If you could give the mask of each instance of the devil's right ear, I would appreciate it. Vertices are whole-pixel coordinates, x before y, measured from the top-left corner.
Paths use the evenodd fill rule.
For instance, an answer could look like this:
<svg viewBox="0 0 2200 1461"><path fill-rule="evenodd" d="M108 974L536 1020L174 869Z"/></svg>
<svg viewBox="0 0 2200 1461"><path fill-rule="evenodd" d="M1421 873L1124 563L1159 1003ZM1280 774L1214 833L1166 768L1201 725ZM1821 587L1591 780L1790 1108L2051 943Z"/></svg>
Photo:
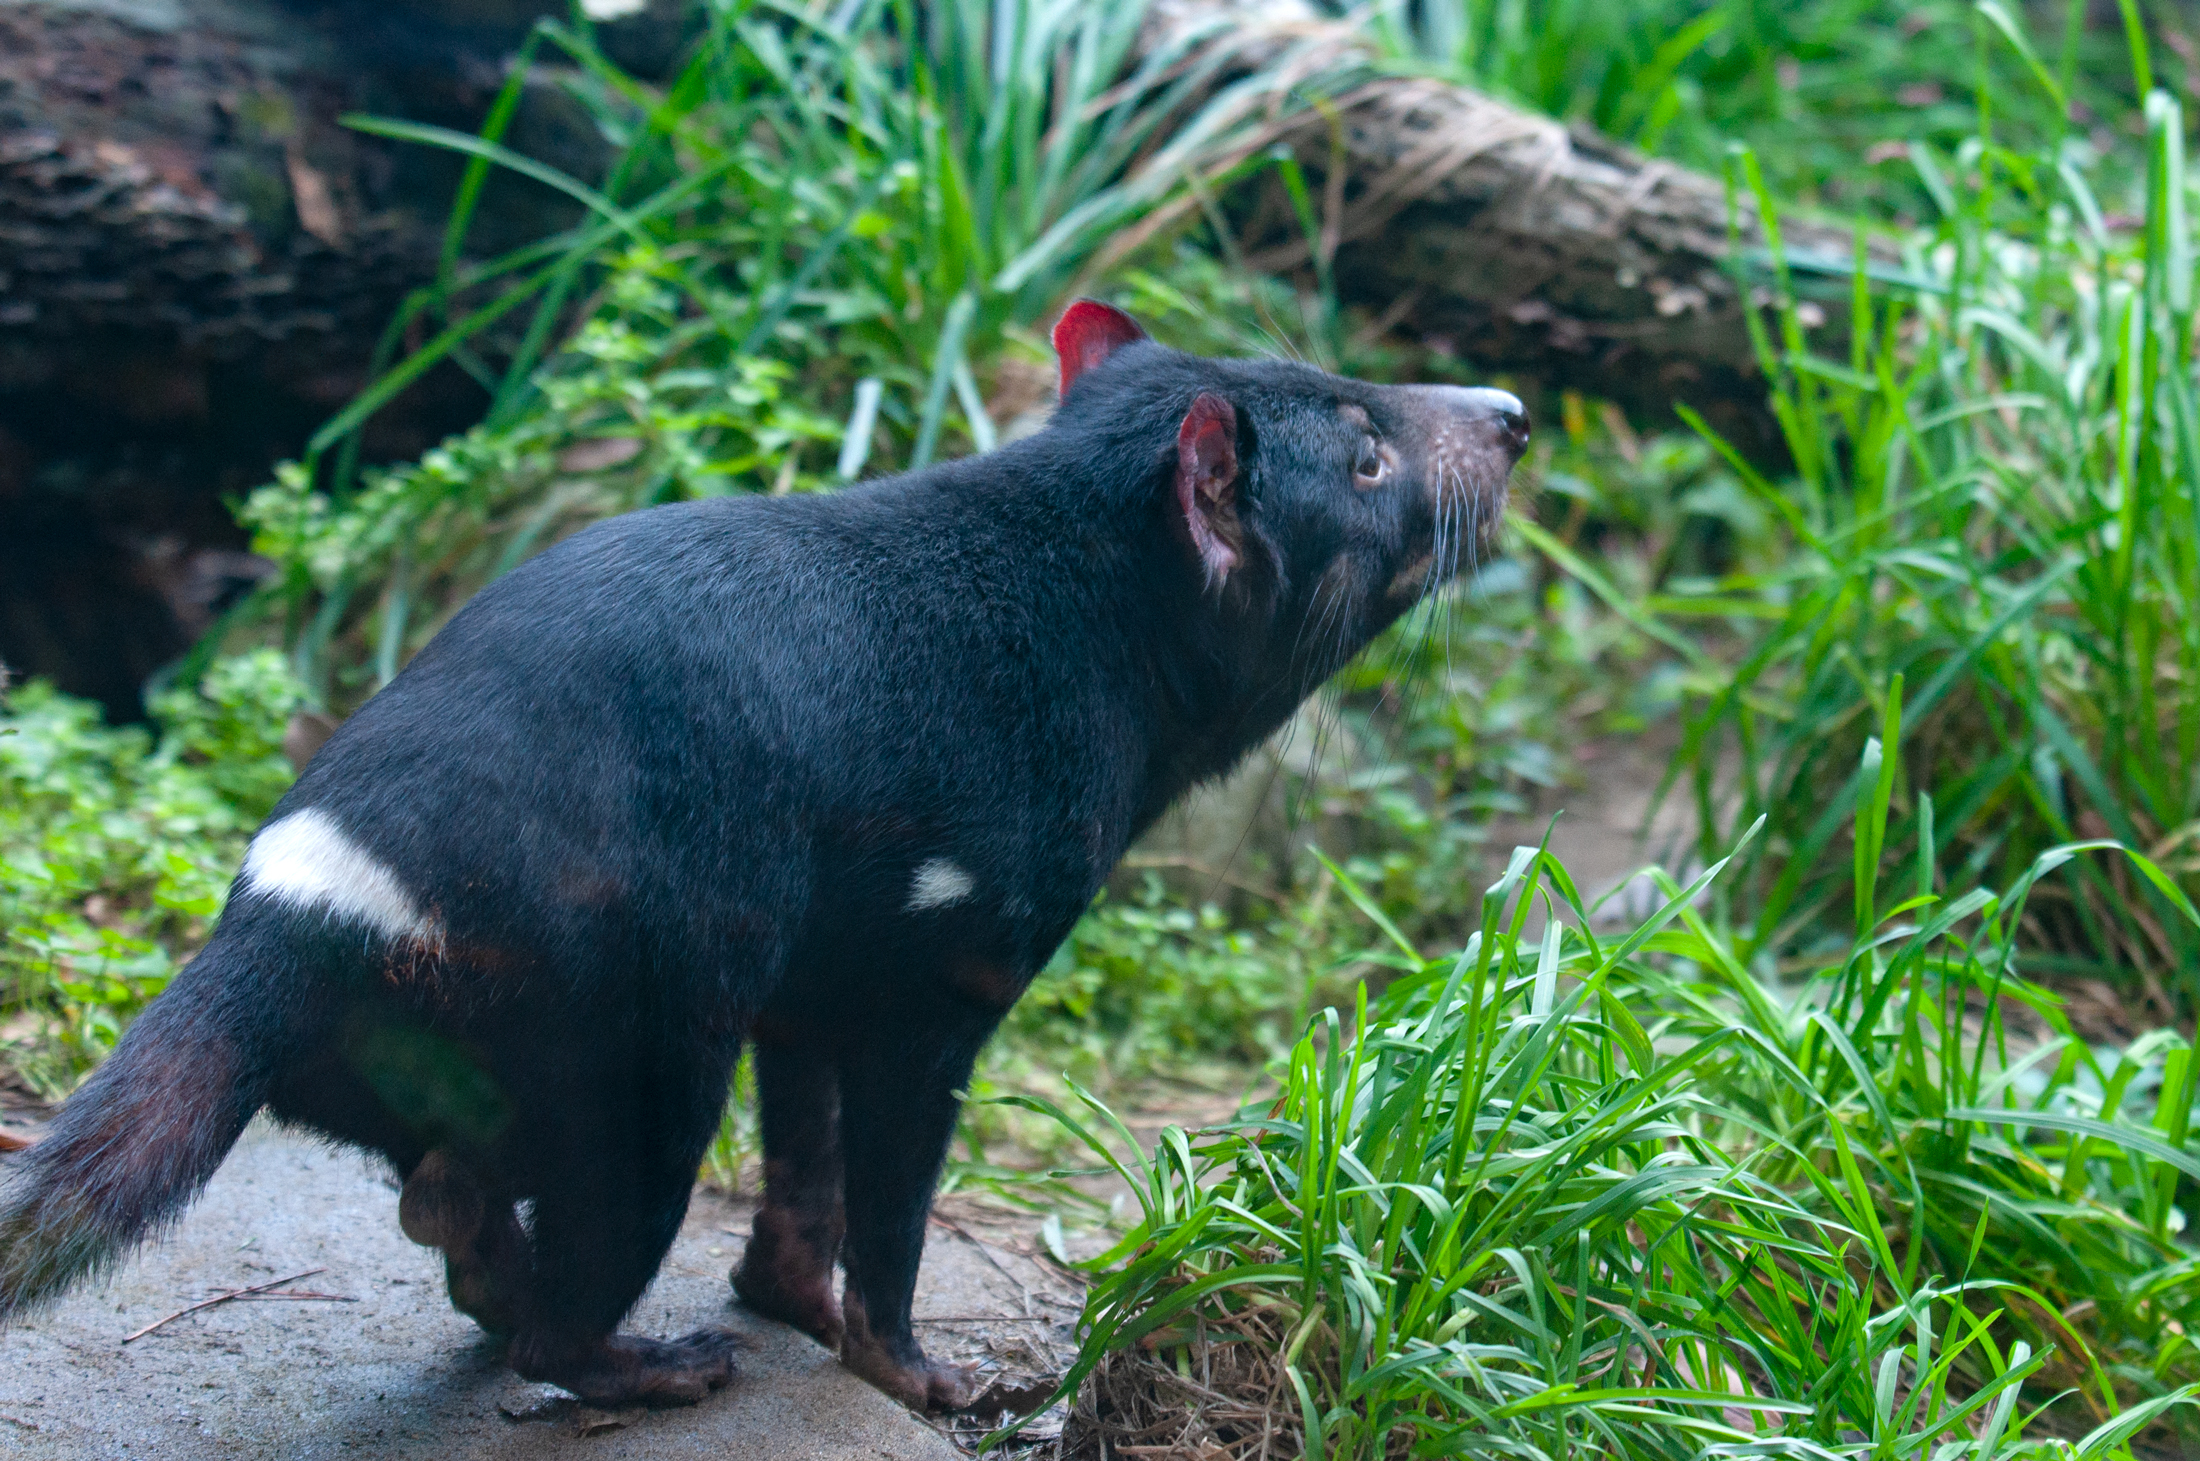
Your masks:
<svg viewBox="0 0 2200 1461"><path fill-rule="evenodd" d="M1219 588L1242 560L1243 532L1237 506L1236 486L1239 474L1236 410L1227 400L1209 391L1196 396L1180 425L1174 483L1178 508L1209 589Z"/></svg>
<svg viewBox="0 0 2200 1461"><path fill-rule="evenodd" d="M1065 398L1076 377L1101 363L1122 346L1149 338L1141 326L1124 311L1096 300L1079 298L1070 305L1055 327L1051 338L1060 363L1059 394Z"/></svg>

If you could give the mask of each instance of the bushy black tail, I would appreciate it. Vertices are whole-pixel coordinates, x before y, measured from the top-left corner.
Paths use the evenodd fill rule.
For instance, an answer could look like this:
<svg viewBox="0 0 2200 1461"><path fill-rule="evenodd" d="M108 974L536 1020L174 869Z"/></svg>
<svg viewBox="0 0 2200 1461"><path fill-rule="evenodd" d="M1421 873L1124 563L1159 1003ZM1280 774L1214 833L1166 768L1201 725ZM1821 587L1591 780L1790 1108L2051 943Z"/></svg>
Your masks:
<svg viewBox="0 0 2200 1461"><path fill-rule="evenodd" d="M43 1139L13 1160L0 1187L0 1328L17 1315L58 1297L75 1283L116 1261L148 1233L174 1220L203 1187L265 1099L272 1080L274 1033L269 1012L250 1007L239 946L218 938L128 1030L112 1056L67 1102Z"/></svg>

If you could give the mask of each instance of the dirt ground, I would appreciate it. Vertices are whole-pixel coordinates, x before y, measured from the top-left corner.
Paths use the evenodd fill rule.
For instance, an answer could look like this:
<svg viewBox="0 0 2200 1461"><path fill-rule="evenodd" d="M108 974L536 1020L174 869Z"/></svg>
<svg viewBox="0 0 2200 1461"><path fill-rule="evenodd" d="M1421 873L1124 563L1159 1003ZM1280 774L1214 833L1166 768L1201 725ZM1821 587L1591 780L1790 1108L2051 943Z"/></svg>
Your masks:
<svg viewBox="0 0 2200 1461"><path fill-rule="evenodd" d="M1596 915L1597 926L1637 922L1655 912L1664 901L1642 869L1655 863L1683 882L1702 865L1694 849L1697 821L1685 787L1676 788L1651 817L1652 800L1673 751L1670 728L1660 727L1660 733L1631 737L1612 737L1587 744L1578 752L1583 784L1546 794L1536 815L1500 820L1489 839L1491 879L1503 870L1505 858L1515 844L1536 845L1550 826L1550 846L1589 904L1606 899Z"/></svg>

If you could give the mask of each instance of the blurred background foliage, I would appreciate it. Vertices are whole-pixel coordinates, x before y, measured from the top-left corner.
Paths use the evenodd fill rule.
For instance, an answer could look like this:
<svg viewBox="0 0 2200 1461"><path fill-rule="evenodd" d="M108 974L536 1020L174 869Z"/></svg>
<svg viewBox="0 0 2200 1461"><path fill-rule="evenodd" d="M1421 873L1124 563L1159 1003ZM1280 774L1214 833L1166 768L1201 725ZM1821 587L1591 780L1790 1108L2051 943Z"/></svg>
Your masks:
<svg viewBox="0 0 2200 1461"><path fill-rule="evenodd" d="M2120 8L2079 0L1994 7L2028 38L2031 58L1997 43L2002 23L1985 7L1957 1L1815 0L1794 4L1757 0L1634 0L1614 5L1585 0L1442 0L1373 7L1369 26L1397 67L1478 87L1553 116L1589 123L1604 135L1711 172L1720 171L1728 145L1739 141L1756 152L1777 197L1892 220L1928 223L1939 211L1933 188L1908 165L1908 146L1917 142L1945 155L1984 133L2071 141L2123 182L2138 161L2133 142L2144 87L2134 83L2126 24L2153 38L2149 80L2188 95L2200 25L2180 7ZM2067 107L2038 86L2035 62L2049 74Z"/></svg>

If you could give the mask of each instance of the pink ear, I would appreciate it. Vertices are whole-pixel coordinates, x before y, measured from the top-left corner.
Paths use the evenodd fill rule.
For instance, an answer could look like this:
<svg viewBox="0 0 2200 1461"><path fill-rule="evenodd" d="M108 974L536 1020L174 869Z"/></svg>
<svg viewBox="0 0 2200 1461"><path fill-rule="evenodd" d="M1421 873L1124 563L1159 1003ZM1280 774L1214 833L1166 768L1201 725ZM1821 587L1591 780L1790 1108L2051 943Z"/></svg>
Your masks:
<svg viewBox="0 0 2200 1461"><path fill-rule="evenodd" d="M1221 583L1239 562L1239 528L1233 488L1238 472L1235 407L1213 393L1201 393L1193 402L1180 427L1175 482L1178 502L1211 588Z"/></svg>
<svg viewBox="0 0 2200 1461"><path fill-rule="evenodd" d="M1053 330L1052 341L1060 362L1060 394L1066 396L1075 377L1099 364L1124 345L1149 338L1141 326L1127 314L1116 307L1090 299L1078 299L1071 304Z"/></svg>

